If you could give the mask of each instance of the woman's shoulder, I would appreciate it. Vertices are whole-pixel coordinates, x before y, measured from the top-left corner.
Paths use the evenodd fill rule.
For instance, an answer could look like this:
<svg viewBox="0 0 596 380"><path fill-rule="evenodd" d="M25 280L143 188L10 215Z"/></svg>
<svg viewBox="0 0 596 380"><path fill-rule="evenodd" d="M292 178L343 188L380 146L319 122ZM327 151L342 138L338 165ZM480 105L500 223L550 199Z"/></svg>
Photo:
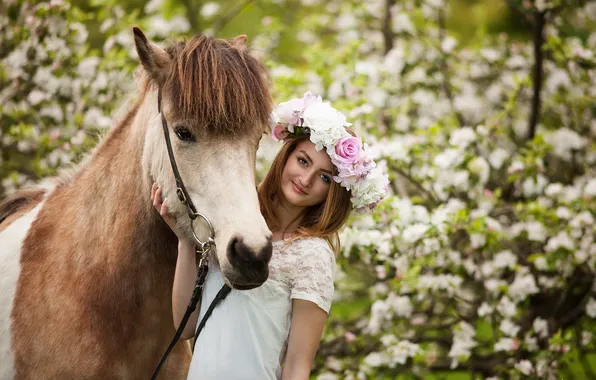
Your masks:
<svg viewBox="0 0 596 380"><path fill-rule="evenodd" d="M305 250L315 249L319 250L323 250L327 251L332 252L331 247L328 241L322 238L318 237L301 237L294 239L289 239L278 243L282 249Z"/></svg>

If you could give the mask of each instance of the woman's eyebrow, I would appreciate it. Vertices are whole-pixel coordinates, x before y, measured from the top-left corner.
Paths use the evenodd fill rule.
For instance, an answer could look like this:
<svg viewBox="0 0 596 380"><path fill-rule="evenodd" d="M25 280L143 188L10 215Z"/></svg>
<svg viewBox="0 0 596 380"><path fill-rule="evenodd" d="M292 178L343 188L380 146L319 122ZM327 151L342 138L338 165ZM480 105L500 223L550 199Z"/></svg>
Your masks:
<svg viewBox="0 0 596 380"><path fill-rule="evenodd" d="M310 163L312 164L313 162L309 155L303 150L300 150L300 153L304 154L306 158L309 162Z"/></svg>
<svg viewBox="0 0 596 380"><path fill-rule="evenodd" d="M306 159L308 160L311 165L313 162L309 155L303 150L300 150L299 152L305 155ZM332 174L332 171L326 169L322 169L320 170L330 175Z"/></svg>

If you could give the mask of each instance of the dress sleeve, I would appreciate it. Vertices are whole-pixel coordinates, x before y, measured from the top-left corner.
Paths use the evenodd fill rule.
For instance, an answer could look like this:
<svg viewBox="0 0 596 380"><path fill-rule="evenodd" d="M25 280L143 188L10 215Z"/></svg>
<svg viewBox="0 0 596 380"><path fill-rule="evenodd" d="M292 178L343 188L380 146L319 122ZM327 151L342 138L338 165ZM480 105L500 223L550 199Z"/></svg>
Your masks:
<svg viewBox="0 0 596 380"><path fill-rule="evenodd" d="M326 242L322 240L310 241L302 247L302 258L296 264L292 270L291 287L291 299L298 299L307 300L314 303L327 313L329 313L334 293L334 286L335 258L333 253Z"/></svg>

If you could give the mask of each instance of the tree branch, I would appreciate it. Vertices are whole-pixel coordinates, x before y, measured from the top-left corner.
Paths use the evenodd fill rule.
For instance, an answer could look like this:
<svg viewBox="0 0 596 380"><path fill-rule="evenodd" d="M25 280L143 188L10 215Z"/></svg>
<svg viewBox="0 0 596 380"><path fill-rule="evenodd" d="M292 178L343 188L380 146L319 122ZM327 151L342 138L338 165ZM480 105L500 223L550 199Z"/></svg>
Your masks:
<svg viewBox="0 0 596 380"><path fill-rule="evenodd" d="M445 12L443 8L438 10L439 38L439 50L441 50L440 69L442 74L443 80L442 86L445 93L450 104L451 108L455 114L461 127L465 126L465 120L462 114L456 111L454 105L453 95L451 90L449 70L448 71L447 59L446 55L442 50L441 46L443 41L446 36L446 23Z"/></svg>
<svg viewBox="0 0 596 380"><path fill-rule="evenodd" d="M534 22L523 9L520 5L516 4L517 3L513 0L506 0L507 4L509 5L510 9L512 9L516 15L521 17L527 25L533 26Z"/></svg>
<svg viewBox="0 0 596 380"><path fill-rule="evenodd" d="M201 0L196 2L192 0L182 0L182 3L186 9L187 19L189 22L192 30L195 35L201 32L199 19L200 9L202 4Z"/></svg>
<svg viewBox="0 0 596 380"><path fill-rule="evenodd" d="M586 351L581 348L582 347L581 340L582 340L581 335L581 328L578 323L574 326L575 334L575 343L578 349L579 362L582 366L584 372L590 380L596 380L596 373L593 369L591 363L587 359Z"/></svg>
<svg viewBox="0 0 596 380"><path fill-rule="evenodd" d="M391 7L395 4L395 0L385 0L385 4L384 15L382 25L382 31L384 42L384 56L393 48L393 41L394 35L392 30L391 17Z"/></svg>
<svg viewBox="0 0 596 380"><path fill-rule="evenodd" d="M217 35L221 30L224 27L231 21L249 5L255 1L253 0L246 0L236 4L236 6L232 8L229 12L222 17L216 21L213 27L213 36L217 36Z"/></svg>
<svg viewBox="0 0 596 380"><path fill-rule="evenodd" d="M543 79L543 53L542 46L544 42L545 12L536 11L535 14L535 18L533 42L535 60L533 70L533 94L530 117L528 127L529 132L528 136L528 140L532 140L535 136L538 120L540 113L541 97L541 91Z"/></svg>
<svg viewBox="0 0 596 380"><path fill-rule="evenodd" d="M403 177L405 178L424 194L432 201L434 205L439 205L441 202L431 191L426 189L417 181L404 171L398 167L394 164L390 163L389 165L391 169L395 171Z"/></svg>
<svg viewBox="0 0 596 380"><path fill-rule="evenodd" d="M570 325L583 315L586 303L587 303L587 296L589 296L591 291L590 288L587 288L581 297L579 302L577 302L576 306L572 308L569 312L563 315L558 321L558 325L557 329L562 328L568 327Z"/></svg>
<svg viewBox="0 0 596 380"><path fill-rule="evenodd" d="M465 363L460 364L456 369L452 369L450 361L443 361L432 364L428 367L429 370L434 371L449 371L449 372L466 370L469 371L476 371L480 373L486 377L494 376L496 372L496 367L502 362L500 358L492 356L487 357L481 357L471 358Z"/></svg>

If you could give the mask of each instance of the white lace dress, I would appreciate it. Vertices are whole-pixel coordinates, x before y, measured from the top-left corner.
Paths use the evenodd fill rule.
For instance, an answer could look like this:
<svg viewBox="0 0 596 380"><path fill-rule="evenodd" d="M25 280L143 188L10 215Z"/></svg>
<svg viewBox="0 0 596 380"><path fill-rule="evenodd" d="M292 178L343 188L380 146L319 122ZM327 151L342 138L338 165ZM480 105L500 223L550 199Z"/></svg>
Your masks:
<svg viewBox="0 0 596 380"><path fill-rule="evenodd" d="M333 281L335 270L335 258L327 242L319 238L305 238L287 244L283 242L274 242L269 278L261 287L246 291L233 290L214 310L197 341L188 376L190 380L272 380L281 379L281 370L286 351L291 319L292 299L301 299L313 302L328 314L331 305L334 290ZM216 265L211 264L207 277L201 304L200 321L223 283L222 275Z"/></svg>

